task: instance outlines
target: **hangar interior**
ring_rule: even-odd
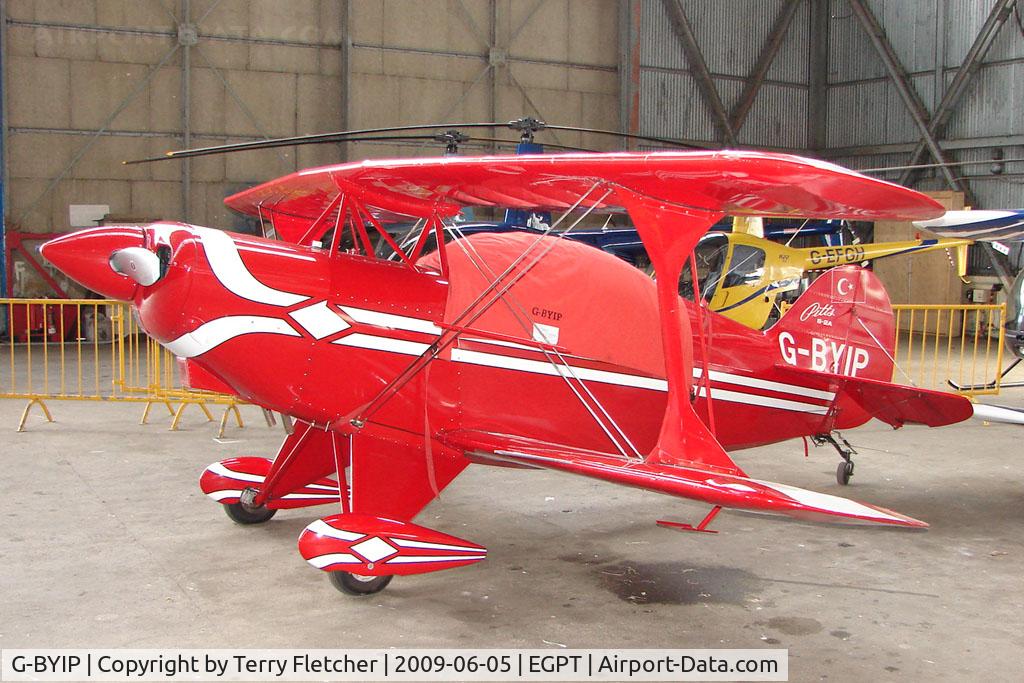
[[[440,145],[380,143],[305,147],[144,166],[123,166],[121,162],[186,147],[340,130],[440,122],[503,121],[530,116],[561,125],[631,132],[711,146],[742,146],[810,154],[858,169],[934,162],[936,146],[946,161],[993,161],[981,165],[888,174],[921,189],[961,191],[979,209],[1020,206],[1019,177],[998,161],[1022,156],[1023,113],[1016,106],[1022,79],[1021,19],[1016,3],[765,0],[737,3],[455,0],[440,2],[298,0],[290,3],[226,1],[8,1],[4,3],[4,183],[8,229],[42,232],[67,230],[70,204],[108,205],[112,216],[137,220],[173,218],[205,225],[238,226],[239,218],[224,208],[222,198],[235,191],[288,172],[344,159],[437,154]],[[549,142],[597,149],[623,148],[616,138],[551,130]]]
[[[137,165],[121,163],[179,149],[326,132],[433,123],[504,122],[528,116],[553,124],[650,136],[702,149],[741,148],[794,153],[856,169],[883,169],[874,176],[933,194],[950,208],[1011,209],[1023,206],[1024,110],[1024,10],[1016,0],[739,0],[288,0],[0,0],[3,243],[0,275],[6,297],[38,299],[85,291],[38,256],[39,237],[94,225],[170,220],[252,233],[259,225],[224,206],[225,196],[307,167],[372,158],[439,156],[445,145],[434,141],[371,141],[292,147]],[[1,646],[218,647],[787,647],[793,680],[1008,678],[1024,667],[1022,485],[1014,466],[1020,426],[970,422],[936,431],[914,426],[893,433],[878,421],[849,435],[860,455],[855,495],[930,521],[927,533],[770,523],[751,516],[726,516],[719,537],[676,536],[652,523],[666,515],[701,516],[696,505],[553,473],[477,468],[456,483],[422,516],[441,528],[471,526],[496,550],[482,566],[411,579],[360,601],[337,600],[294,554],[294,540],[310,516],[288,510],[264,528],[237,528],[214,516],[194,482],[197,467],[241,452],[273,454],[282,438],[254,406],[240,406],[248,426],[219,434],[190,408],[177,431],[137,423],[134,407],[89,401],[62,405],[56,425],[33,413],[27,431],[3,438],[8,509],[0,543],[7,594],[0,609]],[[742,453],[742,465],[773,479],[846,495],[831,479],[835,457],[793,441]],[[943,252],[916,266],[878,265],[897,304],[962,303],[965,292]],[[597,151],[665,149],[668,145],[583,131],[547,130],[536,141]],[[1021,245],[1007,243],[1005,253],[971,248],[969,273],[981,284],[1022,269]],[[518,134],[498,126],[459,147],[463,155],[512,150]],[[0,400],[0,429],[15,425],[24,403]],[[1005,388],[999,402],[1024,406],[1020,389]],[[906,226],[883,234],[911,240]],[[12,377],[17,344],[9,333]]]

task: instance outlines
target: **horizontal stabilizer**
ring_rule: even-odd
[[[837,400],[842,393],[848,396],[870,415],[897,428],[907,424],[919,424],[936,427],[954,424],[970,418],[975,412],[968,398],[951,393],[901,385],[873,379],[840,375],[778,365],[778,369],[790,374],[829,380],[835,388]]]
[[[449,445],[458,445],[473,459],[479,462],[509,463],[568,472],[730,508],[770,514],[779,514],[810,521],[856,524],[874,524],[908,527],[927,527],[926,523],[888,510],[835,496],[775,483],[698,468],[643,461],[627,461],[619,456],[489,433],[460,431],[449,435]]]

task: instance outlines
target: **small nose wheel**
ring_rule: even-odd
[[[844,460],[839,463],[836,473],[837,482],[841,485],[847,485],[851,476],[853,475],[854,469],[854,464],[852,460]]]
[[[380,592],[389,584],[393,577],[392,575],[376,576],[360,575],[342,571],[333,571],[328,573],[329,582],[338,590],[348,595],[361,596]]]

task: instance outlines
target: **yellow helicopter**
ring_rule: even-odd
[[[760,218],[734,218],[732,233],[710,232],[702,237],[694,252],[701,297],[711,309],[748,327],[761,330],[773,323],[785,309],[809,285],[815,271],[822,271],[839,265],[854,264],[891,256],[943,249],[955,249],[957,254],[957,270],[962,279],[966,273],[966,249],[973,241],[964,239],[920,239],[908,241],[796,248],[774,242],[763,237],[763,225]],[[680,295],[693,300],[693,280],[687,265],[680,279]]]

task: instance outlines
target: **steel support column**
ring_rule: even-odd
[[[342,4],[340,16],[341,22],[341,39],[340,56],[341,66],[340,89],[340,130],[349,130],[350,115],[351,71],[350,67],[351,61],[352,42],[350,30],[351,24],[351,0],[342,0]],[[339,143],[338,148],[341,160],[348,161],[348,143]]]
[[[934,35],[935,47],[933,55],[934,72],[933,77],[933,104],[932,111],[937,113],[946,88],[945,80],[946,42],[945,38],[946,30],[946,3],[941,0],[935,0],[935,28]]]
[[[729,118],[715,86],[700,48],[681,4],[680,0],[662,0],[672,28],[683,49],[690,67],[691,72],[719,130],[720,138],[729,146],[736,146],[735,132],[730,123]]]
[[[498,13],[497,0],[490,0],[488,11],[488,29],[487,33],[488,51],[488,62],[487,69],[489,97],[489,114],[491,122],[496,122],[497,118],[498,84],[497,66],[507,58],[507,53],[503,53],[498,47]],[[492,152],[496,151],[496,143],[491,143],[489,148]],[[497,137],[497,131],[490,129],[491,137]]]
[[[848,0],[853,10],[883,62],[897,91],[919,129],[930,152],[937,162],[946,163],[948,160],[929,129],[930,118],[923,102],[911,82],[908,74],[897,56],[876,17],[863,0]],[[967,188],[945,167],[940,168],[950,188],[969,194]]]
[[[620,108],[620,131],[634,135],[639,133],[640,71],[640,39],[641,5],[640,0],[626,0],[619,4],[619,58]],[[627,140],[627,148],[633,143]]]
[[[729,116],[730,128],[738,135],[743,126],[755,99],[764,81],[769,69],[780,49],[785,35],[793,20],[797,9],[803,0],[789,0],[786,4],[781,8],[759,54],[754,66],[745,80],[743,89]]]
[[[828,65],[830,54],[830,0],[810,0],[809,37],[809,67],[808,72],[809,84],[807,114],[807,144],[809,148],[818,152],[825,149],[828,143]]]
[[[182,51],[182,61],[180,91],[180,113],[182,132],[182,147],[188,149],[192,147],[191,113],[191,48],[197,41],[196,27],[191,23],[191,0],[181,0],[181,19],[178,25],[178,42]],[[182,219],[187,223],[191,222],[191,158],[186,158],[182,160],[180,192],[181,192]]]
[[[8,182],[9,178],[7,160],[7,146],[8,138],[6,80],[7,56],[7,9],[5,0],[0,0],[0,295],[7,296],[11,294],[7,280],[6,245],[6,212],[8,204]],[[6,318],[7,313],[6,308],[0,315],[0,322],[5,329],[7,322]]]
[[[974,75],[980,67],[981,61],[987,53],[999,31],[1010,16],[1015,0],[997,0],[980,31],[936,109],[929,124],[927,134],[933,137],[941,137],[945,125]],[[916,146],[908,164],[918,164],[926,145],[926,140],[922,139]],[[906,184],[914,173],[911,169],[901,175],[900,182]]]

